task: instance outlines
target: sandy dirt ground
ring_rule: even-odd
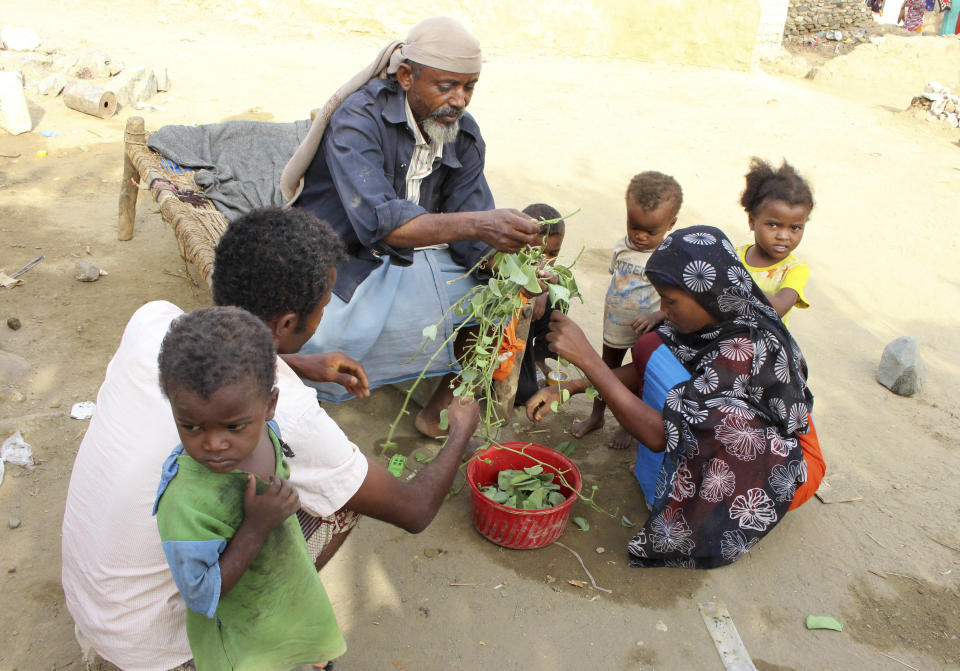
[[[793,316],[793,329],[807,356],[829,481],[854,492],[858,501],[826,505],[815,500],[788,516],[769,537],[736,565],[708,572],[627,568],[625,545],[633,531],[577,503],[574,512],[592,522],[587,533],[571,527],[560,540],[579,552],[599,585],[612,593],[570,585],[587,577],[570,552],[557,546],[526,552],[500,549],[472,530],[467,492],[450,498],[428,530],[417,537],[366,519],[322,574],[350,647],[339,669],[451,669],[474,665],[504,669],[721,669],[720,659],[698,613],[697,602],[725,603],[758,670],[960,668],[960,505],[958,500],[960,409],[957,206],[960,201],[960,132],[903,111],[931,78],[960,89],[960,41],[891,36],[823,64],[812,81],[793,56],[748,73],[491,48],[472,107],[488,142],[488,178],[502,207],[546,200],[563,211],[583,209],[569,225],[563,258],[586,248],[577,273],[586,299],[571,312],[598,346],[609,253],[624,229],[623,191],[631,175],[648,168],[675,174],[686,194],[680,224],[717,224],[738,244],[748,240],[747,220],[737,203],[749,157],[788,158],[813,183],[817,203],[798,254],[811,265],[810,310]],[[95,47],[126,63],[166,65],[174,86],[150,102],[163,109],[100,120],[67,110],[60,100],[29,94],[36,130],[14,138],[0,132],[0,266],[11,272],[42,253],[46,258],[14,289],[0,290],[0,356],[22,356],[30,369],[0,379],[0,435],[20,428],[41,462],[32,473],[8,465],[0,500],[0,670],[81,669],[60,584],[60,524],[70,469],[86,423],[68,418],[71,403],[93,399],[128,316],[147,300],[168,299],[187,309],[209,304],[209,292],[188,282],[172,236],[149,196],[142,193],[133,241],[116,241],[123,120],[143,113],[149,128],[241,118],[283,122],[302,117],[371,58],[387,37],[375,22],[358,30],[326,16],[278,16],[251,3],[200,12],[184,2],[37,1],[5,5],[2,22],[33,27],[62,54]],[[646,517],[639,489],[627,470],[632,456],[605,448],[615,423],[581,441],[573,454],[588,485],[599,484],[598,503],[637,522]],[[902,334],[917,338],[930,369],[927,385],[915,398],[896,397],[874,381],[883,345]],[[385,388],[366,400],[329,409],[360,448],[371,454],[401,402],[400,392]],[[556,446],[590,403],[577,398],[541,427],[516,416],[509,435]],[[93,284],[73,279],[77,258],[91,259],[110,273]],[[843,619],[844,632],[805,630],[808,613]],[[402,451],[437,449],[404,424]],[[16,332],[3,324],[11,316],[23,323]]]

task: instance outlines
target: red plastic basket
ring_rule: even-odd
[[[472,521],[478,532],[493,543],[512,549],[535,549],[548,545],[561,536],[571,513],[571,507],[582,486],[581,474],[575,464],[563,454],[545,446],[521,442],[510,442],[501,444],[524,454],[492,446],[468,464],[465,478],[471,489]],[[498,473],[505,469],[520,469],[536,465],[537,461],[545,463],[544,472],[562,473],[570,488],[555,480],[561,486],[560,491],[567,499],[557,506],[541,510],[529,511],[505,506],[495,502],[481,493],[481,487],[496,483]]]

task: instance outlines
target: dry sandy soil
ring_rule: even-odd
[[[747,220],[736,204],[750,155],[790,159],[813,183],[817,204],[798,254],[811,265],[810,308],[791,320],[809,363],[829,482],[855,491],[858,501],[826,505],[815,500],[793,513],[756,549],[734,566],[708,572],[627,568],[625,545],[632,531],[578,503],[575,512],[591,521],[591,531],[568,530],[561,540],[579,552],[605,593],[567,583],[587,578],[571,554],[556,546],[529,552],[503,550],[472,530],[466,492],[451,498],[428,530],[416,537],[367,519],[322,573],[349,644],[343,669],[446,669],[474,665],[507,669],[720,669],[720,660],[698,614],[697,602],[725,602],[758,669],[960,669],[960,506],[958,502],[960,407],[957,211],[960,194],[960,133],[903,111],[931,78],[960,89],[960,41],[892,36],[825,63],[812,81],[791,57],[752,72],[735,72],[491,48],[472,107],[488,143],[488,176],[500,205],[520,207],[536,200],[583,212],[570,222],[564,256],[587,248],[577,274],[587,300],[572,311],[598,346],[609,251],[623,231],[622,193],[630,176],[646,168],[675,174],[686,192],[680,222],[717,224],[738,244],[748,240]],[[93,399],[128,316],[146,300],[168,299],[188,309],[210,303],[209,292],[186,281],[173,237],[148,196],[141,197],[134,240],[118,243],[115,232],[123,121],[133,110],[104,121],[67,110],[60,101],[31,95],[36,130],[16,137],[0,134],[0,266],[11,272],[42,253],[46,258],[14,289],[0,290],[0,349],[28,360],[29,371],[0,380],[0,438],[20,428],[41,462],[32,473],[8,465],[0,501],[0,670],[78,669],[82,666],[60,585],[60,523],[70,468],[86,423],[67,417],[71,403]],[[151,102],[164,109],[145,113],[148,127],[239,118],[285,121],[301,118],[371,57],[387,37],[377,23],[357,31],[326,16],[281,17],[248,3],[200,12],[185,2],[35,1],[4,6],[3,23],[32,26],[61,53],[96,47],[124,62],[167,65],[174,87]],[[646,517],[638,487],[626,469],[632,457],[605,448],[614,422],[580,442],[573,454],[588,484],[600,484],[599,503],[636,521]],[[917,337],[930,370],[926,387],[913,398],[896,397],[873,380],[883,345],[902,334]],[[386,388],[365,401],[330,408],[333,415],[361,448],[371,452],[399,405],[400,393]],[[542,428],[517,417],[510,433],[555,446],[589,402],[576,400]],[[72,279],[77,258],[97,261],[110,274],[89,285]],[[842,617],[844,632],[805,630],[808,613]],[[403,450],[436,449],[406,426]],[[2,325],[9,316],[21,319],[17,332]]]

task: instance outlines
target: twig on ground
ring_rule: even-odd
[[[868,537],[876,543],[876,544],[885,549],[889,549],[868,532],[865,532]]]
[[[592,575],[586,567],[581,557],[576,551],[569,547],[558,541],[554,541],[554,544],[566,549],[573,554],[578,561],[590,580],[592,587],[597,590],[612,594],[612,590],[598,586]]]
[[[449,586],[454,587],[469,587],[476,586],[476,584],[474,583],[449,583],[448,587]]]
[[[915,671],[919,671],[919,669],[905,662],[890,655],[882,652],[880,653],[892,660],[897,662]]]
[[[948,544],[928,534],[927,533],[928,538],[938,544],[942,546],[960,553],[960,548]]]
[[[883,579],[886,579],[886,575],[879,571],[874,570],[872,569],[868,569],[868,573],[869,572]]]

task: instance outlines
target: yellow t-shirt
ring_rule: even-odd
[[[809,266],[795,257],[791,254],[779,263],[765,267],[756,267],[749,265],[746,261],[746,252],[754,245],[748,244],[737,249],[739,259],[761,289],[769,294],[774,295],[781,289],[788,288],[795,290],[799,296],[794,307],[804,309],[810,307],[805,297],[804,288],[809,278]],[[792,308],[783,315],[782,320],[786,326]]]

